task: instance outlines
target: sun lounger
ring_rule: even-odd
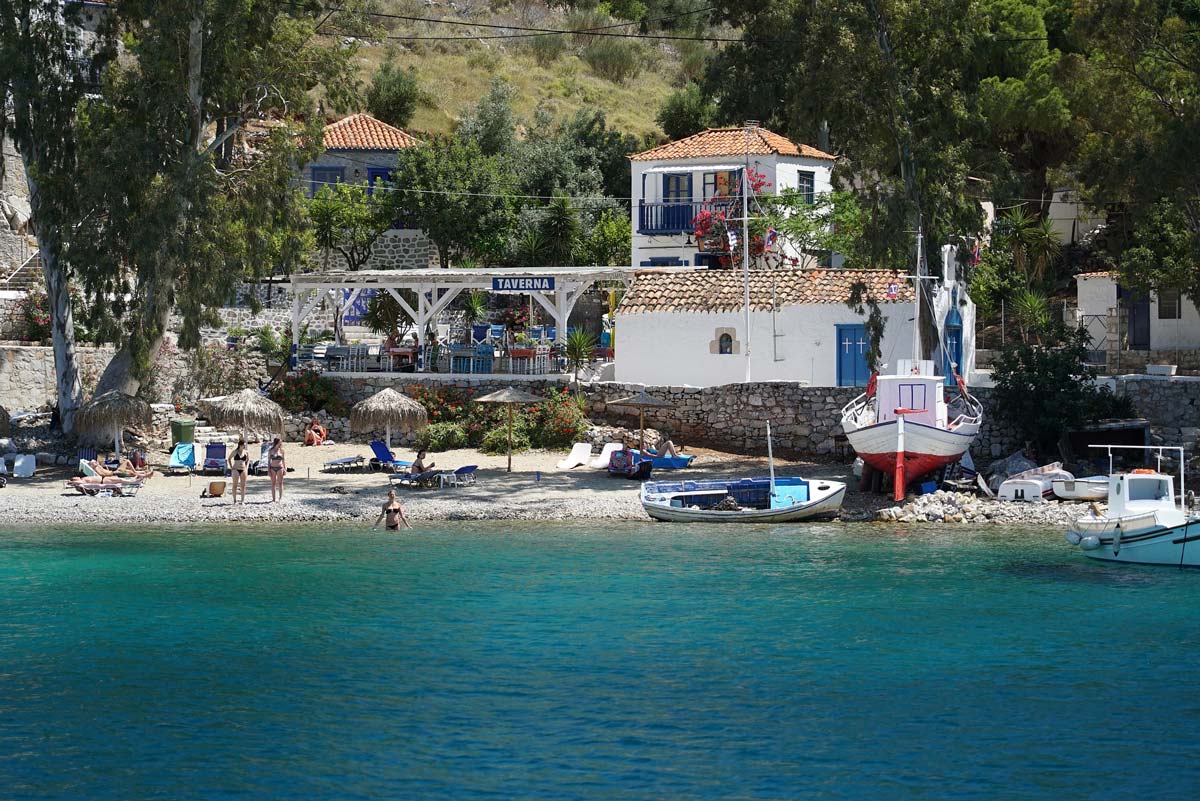
[[[85,477],[95,477],[99,475],[97,471],[92,467],[89,460],[81,458],[78,467],[78,472]]]
[[[260,450],[260,459],[253,462],[250,466],[250,474],[259,476],[269,474],[268,456],[271,446],[271,442],[262,442]]]
[[[389,481],[393,486],[398,485],[412,487],[432,487],[438,480],[438,476],[444,471],[436,470],[432,470],[416,475],[410,475],[406,473],[400,473],[389,475]]]
[[[365,458],[361,456],[354,456],[329,461],[324,463],[324,469],[328,471],[340,470],[345,471],[363,466],[365,462]]]
[[[202,491],[201,498],[218,498],[223,497],[226,485],[226,481],[210,481],[207,487]]]
[[[442,485],[448,484],[456,487],[466,485],[472,485],[476,483],[476,472],[478,469],[478,465],[467,465],[459,468],[453,471],[448,471],[441,473],[440,478]]]
[[[556,464],[556,468],[560,470],[567,470],[586,465],[591,457],[591,447],[590,443],[575,443],[567,456]]]
[[[97,449],[94,447],[83,447],[78,450],[78,457],[81,462],[89,462],[97,459],[98,457]]]
[[[21,454],[16,456],[12,472],[13,478],[29,478],[33,476],[36,469],[36,457],[32,454]]]
[[[5,461],[3,457],[0,457],[0,489],[7,485],[8,478],[8,473]]]
[[[631,452],[635,455],[635,462],[650,461],[654,469],[682,469],[688,467],[695,458],[693,454],[670,456],[659,456],[650,450],[644,456],[636,449]]]
[[[373,453],[372,466],[373,469],[382,469],[393,470],[402,463],[396,459],[395,455],[382,440],[374,440],[369,443]]]
[[[179,442],[175,447],[170,456],[167,471],[172,474],[189,473],[195,469],[195,453],[194,444],[189,442]]]
[[[590,467],[597,469],[607,469],[613,453],[622,450],[624,444],[611,442],[605,444],[600,454],[596,458],[591,460]]]
[[[142,482],[118,483],[84,484],[67,482],[67,487],[75,489],[81,494],[91,497],[134,497],[143,485]]]
[[[224,475],[227,467],[227,448],[224,442],[211,442],[206,445],[204,462],[203,463],[203,473],[215,472],[220,475]]]

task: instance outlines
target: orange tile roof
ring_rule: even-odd
[[[1111,278],[1112,276],[1111,271],[1097,271],[1093,272],[1080,273],[1075,276],[1076,279],[1083,278]]]
[[[324,146],[326,150],[366,150],[385,151],[398,150],[420,144],[419,140],[402,130],[387,124],[365,113],[353,114],[326,126],[324,130]]]
[[[636,161],[692,158],[720,156],[766,155],[799,156],[818,159],[835,160],[834,156],[807,145],[795,143],[780,135],[762,128],[753,128],[748,138],[744,127],[712,129],[632,155],[630,159]]]
[[[858,282],[866,283],[870,295],[880,302],[913,302],[914,293],[910,282],[888,270],[817,269],[774,269],[753,270],[750,274],[751,308],[760,311],[771,311],[772,291],[780,308],[801,304],[843,304],[848,300],[852,286]],[[741,270],[694,269],[690,270],[643,270],[636,273],[632,287],[625,294],[617,310],[617,314],[630,314],[664,312],[681,313],[712,313],[736,311],[744,308],[744,282]],[[897,284],[897,298],[888,300],[887,291],[889,283]]]

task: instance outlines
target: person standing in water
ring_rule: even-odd
[[[246,484],[250,460],[244,439],[239,438],[235,449],[229,460],[229,464],[232,481],[232,502],[236,505],[239,501],[239,489],[241,497],[240,503],[245,504]]]
[[[268,452],[267,460],[268,464],[268,474],[271,482],[272,502],[281,501],[283,497],[283,485],[286,472],[286,460],[281,437],[276,437],[273,441],[272,445]]]
[[[391,489],[388,493],[387,500],[383,506],[381,513],[374,523],[373,528],[377,528],[380,522],[386,520],[386,529],[392,531],[399,530],[401,521],[408,530],[413,528],[407,519],[402,504],[398,501],[395,490]]]

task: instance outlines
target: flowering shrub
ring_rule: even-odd
[[[497,315],[497,323],[505,326],[510,330],[524,330],[530,325],[529,310],[526,305],[522,304],[501,310]]]
[[[446,422],[464,422],[472,412],[474,390],[466,390],[453,386],[429,386],[422,384],[413,384],[407,388],[407,394],[423,406],[427,411],[430,424]]]
[[[17,315],[20,322],[19,336],[23,341],[41,341],[51,337],[51,318],[48,297],[44,289],[39,288],[29,292],[17,302]]]
[[[564,387],[560,392],[553,392],[541,403],[531,406],[527,412],[529,439],[534,446],[552,449],[559,448],[568,448],[574,443],[583,439],[587,432],[589,423],[583,413],[577,399]]]
[[[270,389],[270,398],[287,410],[293,412],[324,411],[335,417],[345,417],[349,412],[346,402],[340,397],[332,380],[313,370],[303,370],[285,376]]]
[[[732,225],[729,215],[725,209],[717,208],[715,210],[705,209],[699,212],[692,221],[694,234],[700,251],[717,254],[719,265],[726,267],[741,259],[741,250],[747,243],[742,242],[740,226]],[[752,198],[771,185],[764,174],[751,169],[747,174],[749,189]],[[764,238],[761,233],[750,233],[749,254],[757,259],[765,253]],[[726,199],[729,209],[736,208],[740,217],[742,187],[738,187],[738,193]],[[728,236],[731,229],[735,231],[738,238],[736,246],[731,247]]]
[[[467,438],[463,428],[459,423],[433,423],[418,434],[414,443],[415,449],[420,450],[424,449],[433,452],[438,452],[465,447],[467,443]]]

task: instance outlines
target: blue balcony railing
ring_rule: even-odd
[[[691,232],[694,228],[693,221],[702,211],[724,211],[728,213],[731,207],[729,200],[711,200],[707,201],[650,203],[643,201],[639,202],[639,216],[638,233],[647,234],[674,234]]]

